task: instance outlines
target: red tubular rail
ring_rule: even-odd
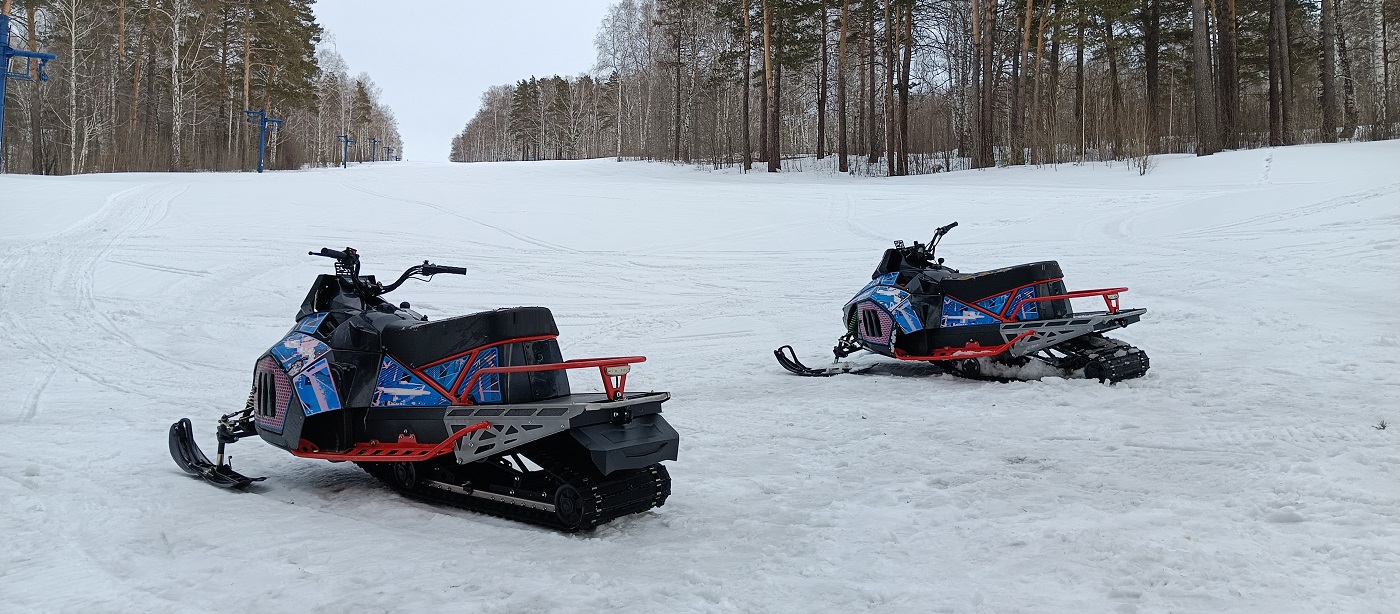
[[[1128,290],[1127,286],[1126,287],[1111,288],[1075,291],[1056,295],[1023,299],[1018,305],[1029,303],[1063,299],[1082,298],[1094,296],[1102,296],[1111,315],[1120,312],[1119,299],[1119,294]],[[1020,307],[1017,307],[1017,313],[1009,314],[1009,321],[1018,321]]]
[[[384,443],[372,441],[357,444],[346,450],[339,452],[321,452],[314,443],[303,439],[298,447],[290,452],[295,456],[336,461],[385,462],[417,461],[425,460],[450,453],[458,440],[470,433],[488,428],[490,424],[486,420],[460,429],[439,444],[419,444],[414,436],[401,436],[397,443]]]
[[[540,372],[597,367],[602,377],[608,399],[620,399],[624,396],[626,379],[630,364],[645,362],[647,357],[641,356],[622,357],[594,358],[568,360],[560,363],[482,368],[477,370],[461,389],[465,391],[471,391],[481,376],[489,374]],[[469,396],[464,394],[463,401],[469,401]]]
[[[925,361],[939,361],[965,359],[997,355],[1008,350],[1016,343],[1036,333],[1032,329],[1017,336],[1004,344],[992,346],[983,346],[973,341],[960,348],[944,348],[936,350],[931,355],[921,356],[914,356],[897,349],[895,351],[895,357],[900,360]]]

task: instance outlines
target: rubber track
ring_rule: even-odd
[[[1107,373],[1104,381],[1111,383],[1144,376],[1150,366],[1149,358],[1143,350],[1119,340],[1096,334],[1097,338],[1091,341],[1087,339],[1080,343],[1075,343],[1078,339],[1054,348],[1069,355],[1050,365],[1057,368],[1067,368],[1078,371],[1090,362],[1097,360],[1103,364]],[[965,379],[1006,383],[1023,380],[1014,378],[984,374],[969,374],[952,365],[944,366],[940,365],[944,372]],[[1044,362],[1048,361],[1038,356],[1028,356],[1027,358]],[[1090,344],[1099,345],[1091,348],[1084,347]],[[1114,356],[1120,351],[1124,352],[1122,356]]]
[[[670,477],[664,466],[655,464],[612,480],[604,479],[594,471],[592,476],[585,477],[546,454],[533,449],[528,458],[556,477],[560,484],[570,483],[586,498],[585,517],[576,527],[565,526],[555,513],[515,504],[476,497],[427,485],[423,480],[431,479],[420,464],[420,483],[411,490],[402,489],[394,483],[391,463],[357,463],[361,468],[395,490],[410,497],[460,508],[501,518],[533,524],[567,532],[588,531],[614,519],[663,505],[670,492]]]

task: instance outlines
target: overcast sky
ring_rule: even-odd
[[[518,2],[492,2],[475,0],[318,0],[314,6],[316,17],[353,75],[365,70],[382,90],[382,100],[394,110],[407,153],[406,160],[447,161],[451,138],[459,133],[478,108],[480,96],[489,86],[510,83],[529,76],[576,75],[592,68],[596,57],[592,40],[611,0],[525,0]]]

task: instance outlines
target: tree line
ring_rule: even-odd
[[[528,79],[487,90],[476,114],[452,141],[452,161],[475,161],[606,157],[659,159],[780,170],[835,154],[839,171],[895,175],[998,165],[1137,158],[1156,153],[1191,152],[1203,155],[1226,149],[1357,139],[1388,139],[1400,132],[1399,0],[621,0],[610,7],[596,35],[597,63],[590,75]]]
[[[249,122],[243,111],[265,109],[268,117],[285,120],[278,129],[268,131],[267,168],[284,169],[340,164],[342,151],[335,135],[346,134],[358,139],[350,160],[370,159],[369,136],[381,140],[380,146],[402,147],[393,112],[379,100],[380,90],[364,72],[352,77],[342,57],[321,43],[323,33],[311,10],[312,0],[0,0],[0,10],[11,17],[11,45],[56,54],[58,59],[47,64],[48,82],[11,81],[7,93],[5,131],[0,159],[6,172],[44,174],[129,171],[246,170],[257,168],[259,125]],[[37,76],[36,67],[14,59],[8,69]]]

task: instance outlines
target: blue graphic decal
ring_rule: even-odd
[[[448,400],[392,358],[386,356],[381,362],[381,368],[371,406],[432,406],[449,404]]]
[[[985,299],[977,303],[977,305],[995,314],[1001,314],[1010,296],[1010,292],[1007,292],[989,299]]]
[[[444,389],[451,390],[461,372],[466,365],[468,359],[467,355],[459,358],[437,365],[424,369],[425,374],[431,378]]]
[[[332,380],[327,361],[322,359],[298,375],[292,378],[293,384],[303,408],[305,415],[309,416],[325,412],[342,409]]]
[[[501,402],[501,394],[498,374],[492,373],[482,376],[472,388],[470,393],[475,402]],[[497,348],[491,347],[480,352],[468,371],[465,380],[470,380],[477,370],[498,366],[498,357]]]
[[[967,326],[998,323],[998,320],[951,297],[944,297],[940,326],[947,327]]]
[[[910,294],[896,287],[880,286],[871,291],[869,298],[889,312],[893,317],[903,332],[908,333],[921,329],[922,325],[909,300]]]
[[[323,312],[309,315],[301,320],[292,332],[297,332],[314,335],[320,326],[329,314]]]
[[[907,301],[909,294],[895,287],[882,286],[873,290],[870,295],[870,299],[892,312],[899,303]]]
[[[293,376],[327,354],[330,350],[329,346],[314,338],[301,333],[294,332],[289,334],[279,343],[268,350],[277,359],[282,367],[288,374]]]
[[[1028,303],[1021,303],[1025,300],[1036,296],[1035,286],[1028,286],[1017,291],[1011,303],[1012,307],[1009,314],[1015,314],[1016,320],[1038,319],[1038,303],[1034,302]]]
[[[915,312],[911,303],[905,301],[899,305],[893,313],[894,319],[904,333],[910,333],[922,329],[923,325]]]
[[[886,274],[876,278],[868,283],[851,299],[845,304],[848,306],[861,300],[868,298],[873,291],[881,286],[896,286],[897,272]]]

